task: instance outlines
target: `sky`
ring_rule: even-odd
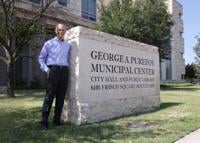
[[[200,1],[198,0],[177,0],[181,5],[182,3],[183,9],[183,17],[182,15],[184,26],[184,33],[183,33],[185,53],[184,52],[185,64],[186,64],[194,62],[195,53],[193,52],[193,48],[196,42],[195,36],[200,35]]]

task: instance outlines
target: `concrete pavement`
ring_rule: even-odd
[[[194,131],[187,135],[175,142],[173,143],[200,143],[200,129],[198,129]]]

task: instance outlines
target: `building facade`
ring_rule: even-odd
[[[183,6],[175,0],[167,0],[166,3],[168,7],[168,12],[172,15],[172,19],[174,23],[174,24],[171,30],[172,35],[171,42],[171,52],[169,58],[170,59],[162,59],[161,62],[161,80],[164,81],[175,81],[177,82],[184,81],[185,69],[185,61],[183,57],[184,51],[184,42],[183,35],[182,35],[184,31],[183,24],[182,16],[183,14]]]
[[[40,20],[40,24],[43,25],[44,30],[43,34],[35,35],[33,39],[33,43],[37,42],[37,50],[35,47],[34,49],[28,48],[23,52],[34,57],[30,59],[24,58],[19,59],[16,63],[16,71],[15,76],[17,85],[26,86],[30,86],[35,83],[35,84],[40,83],[40,85],[45,85],[45,74],[40,70],[37,58],[43,44],[46,40],[54,36],[54,28],[57,23],[65,23],[68,29],[75,26],[80,25],[86,27],[95,28],[95,24],[98,18],[99,14],[98,10],[99,0],[55,0],[45,12],[44,17]],[[45,0],[21,0],[15,2],[16,14],[17,17],[22,18],[29,19],[34,16],[36,11],[44,4]],[[0,86],[6,85],[6,65],[0,60]],[[0,49],[0,55],[3,55],[5,52]]]
[[[59,22],[65,23],[68,29],[75,26],[79,25],[91,28],[95,28],[95,24],[99,17],[99,13],[98,6],[100,5],[100,1],[107,5],[110,0],[55,0],[47,10],[44,16],[40,22],[44,29],[44,33],[39,35],[35,35],[33,39],[33,44],[36,40],[38,44],[37,49],[27,48],[25,52],[33,57],[32,59],[22,58],[17,61],[16,66],[16,81],[20,86],[20,84],[30,86],[33,84],[41,85],[45,85],[45,74],[40,70],[37,58],[42,46],[43,42],[48,39],[54,35],[54,29],[55,25]],[[175,23],[172,29],[171,54],[169,60],[162,60],[161,65],[161,80],[168,80],[181,81],[185,72],[185,68],[183,56],[184,50],[184,41],[182,36],[183,30],[183,22],[181,18],[182,12],[182,6],[175,0],[168,0],[167,3],[169,12],[173,15],[173,19]],[[44,0],[21,0],[16,3],[17,17],[26,18],[28,19],[34,15],[36,10],[43,4]],[[5,77],[6,69],[6,65],[0,61],[0,86],[6,85],[6,75]],[[4,54],[3,53],[0,48],[0,54]]]

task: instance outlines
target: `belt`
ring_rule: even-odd
[[[49,68],[58,69],[67,69],[69,67],[67,66],[55,65],[48,65]]]

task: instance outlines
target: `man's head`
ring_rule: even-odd
[[[64,24],[59,23],[59,24],[56,25],[55,32],[57,36],[60,40],[63,40],[64,39],[65,31],[66,33],[66,28]]]

